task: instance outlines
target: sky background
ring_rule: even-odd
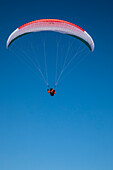
[[[113,170],[113,35],[112,31],[113,25],[113,2],[109,0],[101,1],[75,1],[77,0],[63,1],[59,0],[55,1],[27,1],[1,0],[0,3],[0,170],[68,170]],[[47,92],[47,88],[42,78],[38,72],[37,75],[24,64],[21,54],[22,50],[32,57],[31,51],[27,45],[28,39],[35,41],[41,42],[38,47],[38,57],[43,56],[43,40],[46,39],[46,50],[48,69],[48,76],[51,83],[51,79],[54,65],[50,66],[51,61],[56,54],[55,43],[55,39],[60,37],[61,39],[60,49],[67,49],[67,42],[70,42],[71,38],[64,37],[55,33],[40,33],[36,35],[27,35],[24,40],[23,37],[13,43],[10,49],[6,50],[6,41],[11,32],[23,24],[30,21],[43,18],[54,18],[66,20],[78,25],[84,29],[93,37],[95,44],[95,48],[94,52],[89,54],[70,74],[65,77],[66,73],[64,73],[64,78],[62,77],[56,89],[56,93],[54,97],[51,97]],[[61,55],[60,64],[65,56],[63,52],[59,54],[59,59]],[[69,68],[71,71],[71,66]]]

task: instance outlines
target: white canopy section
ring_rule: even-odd
[[[79,39],[89,47],[91,51],[94,51],[94,44],[93,40],[89,34],[81,28],[78,26],[69,22],[63,20],[53,19],[43,19],[39,20],[36,20],[25,24],[16,29],[9,37],[7,41],[7,49],[11,43],[16,39],[21,36],[25,34],[33,32],[46,31],[53,31],[65,34],[67,34]]]

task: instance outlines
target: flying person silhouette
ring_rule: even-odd
[[[52,88],[50,88],[50,92],[48,88],[47,90],[49,94],[50,93],[51,96],[54,96],[55,92],[56,93],[54,89]]]

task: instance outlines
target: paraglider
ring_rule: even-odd
[[[26,34],[28,34],[34,32],[49,31],[58,32],[64,34],[66,34],[80,40],[81,41],[93,52],[94,50],[94,42],[90,35],[83,29],[80,27],[70,22],[62,20],[56,19],[39,19],[41,20],[37,20],[29,22],[19,27],[14,31],[12,32],[7,41],[6,47],[8,48],[12,43],[14,41],[20,37]],[[60,74],[55,84],[55,88],[56,87],[61,76],[65,69],[70,64],[73,59],[67,64],[67,66],[62,69]],[[38,72],[39,71],[47,86],[49,87],[48,81],[46,81],[42,72],[40,68],[38,68]],[[49,89],[51,90],[47,89],[48,93],[50,93],[51,96],[54,96],[55,92],[56,91],[52,88]],[[45,61],[46,69],[46,73],[47,71],[47,64]],[[65,67],[65,63],[64,61],[64,65]],[[35,63],[34,65],[36,65]],[[45,58],[46,60],[46,57]]]

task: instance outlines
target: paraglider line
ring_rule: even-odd
[[[47,81],[47,86],[48,84],[48,78],[47,65],[46,53],[45,44],[45,40],[43,45],[44,47],[44,52],[45,64],[46,75]]]

